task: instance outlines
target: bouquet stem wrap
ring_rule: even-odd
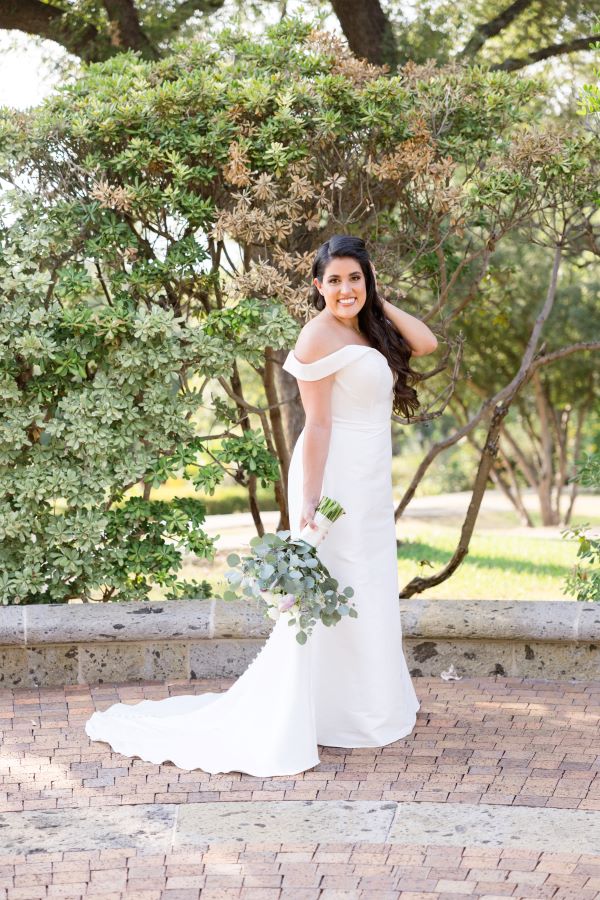
[[[305,526],[300,535],[300,539],[317,548],[327,535],[333,523],[332,520],[317,510],[314,516],[314,523],[318,526],[317,530],[313,529],[309,524]]]

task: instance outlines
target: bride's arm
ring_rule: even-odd
[[[436,337],[426,324],[414,316],[396,307],[387,300],[382,300],[384,314],[409,345],[412,349],[412,356],[419,356],[434,352],[438,344]]]
[[[313,376],[314,380],[304,380],[301,372],[297,377],[297,381],[305,416],[303,452],[303,507],[310,503],[316,508],[321,497],[324,472],[329,450],[332,423],[331,402],[334,374]],[[328,337],[305,326],[299,337],[294,350],[294,356],[301,366],[307,368],[315,364],[331,351]]]

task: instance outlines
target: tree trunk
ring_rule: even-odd
[[[265,532],[261,517],[256,493],[257,485],[257,480],[255,475],[249,473],[247,486],[248,490],[248,499],[249,507],[258,536],[262,536]],[[237,365],[234,364],[231,380],[231,386],[236,395],[243,399],[243,388]],[[251,427],[250,420],[246,408],[240,403],[236,402],[237,407],[240,419],[240,425],[243,431],[248,431]]]
[[[575,434],[573,442],[572,457],[574,464],[573,469],[580,454],[583,431],[583,426],[586,416],[594,401],[594,388],[592,387],[586,401],[582,406],[578,407],[576,412],[577,422]],[[565,513],[563,525],[569,525],[571,519],[575,501],[579,488],[579,484],[575,479],[571,483],[571,488],[569,500],[569,504]]]
[[[378,0],[331,0],[333,9],[339,21],[350,48],[357,57],[363,58],[376,65],[386,64],[395,69],[398,62],[396,43],[392,27]]]
[[[562,523],[561,506],[561,500],[567,477],[567,440],[571,409],[568,404],[563,410],[557,410],[550,406],[550,420],[553,431],[557,456],[557,463],[554,476],[554,495],[555,499],[554,514],[558,523]]]
[[[280,465],[281,479],[275,483],[275,494],[280,513],[280,517],[277,530],[286,530],[290,529],[288,502],[287,504],[288,486],[289,452],[286,437],[281,405],[276,384],[276,372],[279,368],[279,361],[276,357],[283,351],[276,351],[267,346],[266,350],[263,381],[269,410],[269,416],[274,444]]]
[[[552,489],[553,479],[553,454],[552,437],[549,422],[549,412],[547,400],[541,383],[539,373],[535,372],[532,378],[540,428],[541,458],[541,466],[538,479],[538,494],[540,505],[541,520],[543,526],[550,526],[558,524],[553,505]]]
[[[132,0],[103,0],[103,4],[108,15],[111,41],[119,50],[131,49],[139,52],[145,59],[157,59],[159,55],[143,31],[140,22],[137,11]]]

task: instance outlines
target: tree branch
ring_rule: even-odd
[[[399,593],[399,598],[406,598],[443,582],[453,574],[469,551],[469,547],[492,465],[495,461],[497,456],[499,435],[504,417],[508,414],[511,398],[508,398],[506,402],[498,405],[494,411],[484,445],[474,483],[471,497],[457,546],[451,558],[441,570],[432,576],[426,577],[418,576],[412,579]]]
[[[182,25],[197,12],[208,14],[215,12],[223,6],[225,0],[183,0],[166,18],[164,22],[161,26],[160,37],[167,37],[177,32]]]
[[[19,4],[11,0],[0,0],[0,30],[16,30],[35,36],[54,41],[76,56],[88,61],[103,59],[111,55],[110,43],[91,24],[75,33],[65,26],[65,10],[37,0],[20,0]]]
[[[451,558],[442,570],[429,577],[415,577],[399,592],[399,597],[406,598],[444,581],[452,575],[467,554],[489,475],[497,455],[499,438],[505,416],[529,374],[539,337],[551,311],[555,300],[562,253],[561,243],[556,243],[552,271],[545,301],[532,329],[519,371],[509,384],[483,405],[482,409],[451,437],[434,445],[419,468],[421,473],[441,448],[455,442],[457,435],[468,434],[481,417],[483,409],[488,408],[491,403],[495,405],[473,487],[471,499],[462,527],[458,544]],[[396,511],[396,516],[404,508],[414,492],[415,478]],[[575,351],[576,344],[562,348],[557,353],[563,356]],[[548,480],[548,466],[552,465],[546,452],[546,483]],[[542,503],[545,496],[541,492]],[[553,354],[553,358],[560,358]],[[588,342],[592,345],[597,342]]]
[[[458,55],[458,58],[472,57],[476,55],[483,45],[490,39],[498,34],[505,29],[526,9],[535,1],[533,0],[515,0],[512,4],[490,21],[476,26],[475,30],[465,46]]]
[[[53,29],[63,15],[63,11],[39,0],[23,0],[18,4],[8,0],[0,0],[0,28],[5,29],[15,29],[38,36],[53,38]]]
[[[539,357],[533,361],[529,372],[532,373],[539,367],[548,364],[572,354],[571,353],[588,350],[595,351],[600,350],[600,341],[591,341],[587,342],[580,342],[560,348],[552,352]]]
[[[545,59],[586,49],[599,40],[600,36],[596,34],[574,40],[565,43],[550,45],[521,58],[510,57],[502,62],[491,66],[491,71],[513,71],[521,69],[534,63]]]
[[[592,406],[595,398],[595,390],[592,382],[586,401],[576,410],[577,422],[576,429],[572,447],[571,460],[572,458],[572,470],[575,470],[575,464],[579,458],[583,432],[583,427],[588,411]],[[578,492],[579,484],[576,478],[570,477],[571,489],[568,508],[565,513],[564,520],[565,524],[570,523],[574,505]],[[572,471],[571,476],[575,473]]]
[[[531,331],[523,357],[518,371],[511,381],[483,403],[479,409],[465,425],[432,446],[420,464],[395,511],[396,522],[414,495],[417,487],[433,460],[444,450],[457,443],[460,438],[472,430],[489,412],[503,405],[507,410],[528,375],[540,335],[553,306],[557,287],[559,270],[562,257],[562,248],[558,243],[555,248],[553,265],[549,285],[544,303]]]
[[[530,487],[533,491],[537,489],[537,481],[535,471],[535,467],[527,456],[525,452],[521,447],[508,429],[504,422],[501,434],[512,448],[518,464]]]
[[[0,0],[0,29],[13,30],[54,41],[70,52],[88,62],[103,60],[119,52],[130,49],[138,51],[146,59],[157,59],[159,54],[142,29],[134,0],[103,0],[110,24],[110,33],[104,34],[91,25],[79,26],[72,23],[64,9],[38,0],[20,0],[19,4],[11,0]]]

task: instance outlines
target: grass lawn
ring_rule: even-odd
[[[413,597],[470,599],[545,600],[576,600],[563,592],[565,577],[576,561],[577,543],[561,538],[559,528],[540,528],[540,517],[534,500],[530,505],[530,513],[535,527],[534,531],[521,526],[516,512],[511,508],[503,509],[483,501],[468,554],[453,575],[443,583]],[[444,496],[452,501],[452,494],[431,498],[434,507],[441,506],[433,515],[404,515],[397,524],[399,585],[401,589],[414,578],[440,571],[451,557],[459,538],[463,515],[451,506],[444,508]],[[223,575],[227,568],[226,557],[233,550],[218,551],[214,562],[186,562],[180,574],[183,578],[205,579],[210,582],[216,595],[221,595],[227,586]],[[244,490],[235,486],[219,489],[214,498],[207,498],[207,514],[230,512],[235,500],[243,501],[237,508],[247,511]],[[600,527],[598,497],[579,496],[573,522],[587,522],[597,531]],[[173,480],[152,493],[155,499],[171,500],[173,496],[196,495],[190,482]],[[240,533],[235,552],[247,552],[249,539],[256,532],[248,529]],[[161,591],[156,587],[151,593],[151,599],[161,599]],[[262,509],[274,508],[274,503],[263,503],[260,497]],[[433,567],[418,564],[427,559]],[[401,493],[397,487],[395,501],[399,500]]]
[[[498,533],[486,531],[473,537],[468,554],[451,578],[415,597],[467,599],[547,600],[575,600],[562,592],[565,576],[576,559],[576,544],[559,538],[505,534],[504,530]],[[407,521],[398,530],[401,542],[398,551],[399,584],[401,589],[414,577],[438,572],[451,557],[458,539],[459,531],[456,527]],[[226,558],[232,549],[218,551],[214,562],[199,561],[196,565],[187,562],[182,571],[182,577],[205,579],[212,584],[215,595],[219,596],[226,587],[224,573],[227,568]],[[247,540],[240,541],[239,551],[247,550]],[[434,568],[418,564],[423,560],[428,560]],[[159,591],[151,597],[160,598]]]
[[[564,579],[576,560],[576,543],[553,537],[527,537],[521,533],[513,535],[486,531],[474,535],[470,543],[469,552],[453,575],[447,580],[417,596],[428,598],[543,600],[574,600],[571,596],[563,594]],[[424,526],[415,524],[413,528],[405,529],[398,552],[399,583],[402,589],[415,576],[426,576],[440,570],[450,559],[458,541],[459,533],[457,529],[436,525]],[[418,564],[427,559],[433,567]]]

